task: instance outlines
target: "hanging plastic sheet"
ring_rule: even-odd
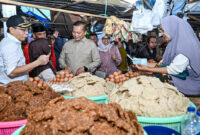
[[[144,6],[142,5],[140,5],[140,8],[138,10],[133,12],[133,14],[131,26],[131,30],[136,32],[139,33],[143,34],[147,32],[147,31],[151,31],[154,27],[160,24],[160,20],[165,14],[165,10],[166,8],[164,0],[157,0],[152,10],[144,9]]]

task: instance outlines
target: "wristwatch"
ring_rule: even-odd
[[[84,68],[85,72],[89,71],[88,70],[88,69],[85,65]]]

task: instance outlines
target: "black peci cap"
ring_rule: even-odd
[[[9,18],[8,19],[6,23],[6,24],[8,28],[11,27],[17,27],[26,28],[30,26],[31,24],[32,23],[28,22],[24,16],[17,15],[13,15],[15,16],[12,16]]]
[[[36,24],[32,24],[32,29],[33,33],[46,31],[45,27],[41,24],[37,23]]]

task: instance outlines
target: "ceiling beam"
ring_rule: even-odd
[[[50,23],[51,21],[40,9],[36,8]]]
[[[24,6],[38,8],[45,9],[53,11],[62,12],[72,14],[83,15],[96,17],[103,18],[107,18],[104,16],[102,16],[88,13],[82,12],[73,11],[61,9],[53,8],[42,6],[31,4],[20,2],[13,1],[9,0],[0,0],[0,3],[9,4],[13,5]]]

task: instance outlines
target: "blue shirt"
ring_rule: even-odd
[[[7,37],[3,39],[0,43],[0,83],[4,85],[7,85],[7,83],[19,80],[24,81],[26,81],[28,78],[28,73],[24,75],[13,78],[11,78],[8,76],[17,66],[21,66],[25,65],[25,59],[21,46],[21,41],[20,41],[13,36],[11,34],[7,33]]]

